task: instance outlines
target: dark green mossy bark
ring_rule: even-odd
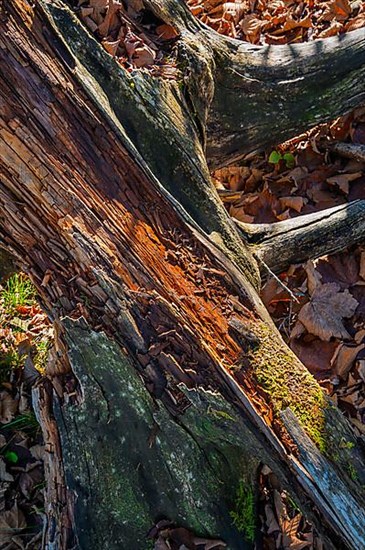
[[[239,475],[252,485],[258,466],[266,453],[241,417],[219,394],[197,390],[185,391],[191,405],[184,416],[175,419],[163,408],[158,407],[146,390],[129,357],[123,354],[116,344],[101,333],[92,332],[85,322],[66,320],[64,324],[72,369],[80,384],[82,399],[80,404],[58,406],[55,412],[60,432],[68,489],[77,495],[75,506],[76,533],[81,548],[114,549],[126,548],[140,550],[151,548],[145,535],[157,520],[164,517],[190,529],[200,536],[222,538],[231,550],[242,550],[252,547],[234,527],[230,513],[234,509]],[[252,456],[252,448],[256,448],[257,456]]]

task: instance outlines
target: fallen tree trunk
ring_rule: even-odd
[[[129,74],[107,55],[62,2],[37,2],[35,8],[20,0],[4,3],[0,34],[1,82],[1,139],[0,240],[36,283],[44,307],[57,328],[55,364],[46,381],[35,390],[39,415],[49,447],[46,548],[147,548],[146,532],[162,516],[203,536],[223,539],[231,549],[252,547],[232,523],[230,516],[240,482],[255,492],[257,471],[261,463],[269,464],[321,532],[327,549],[364,547],[363,448],[340,413],[330,406],[315,381],[282,341],[255,291],[259,286],[259,268],[247,244],[228,217],[210,183],[199,124],[175,82],[168,83],[139,72]],[[191,24],[181,3],[153,2],[181,21]],[[337,442],[343,439],[349,444],[340,449]]]

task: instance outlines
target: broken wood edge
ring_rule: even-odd
[[[297,264],[326,255],[340,252],[350,246],[365,241],[365,200],[357,200],[352,202],[314,213],[271,224],[246,224],[234,219],[236,225],[240,228],[242,237],[251,247],[257,259],[265,264],[275,273],[283,272],[290,264]]]
[[[319,451],[301,427],[295,415],[289,408],[281,412],[281,417],[289,433],[299,449],[301,463],[294,457],[290,457],[292,466],[306,490],[314,496],[315,501],[326,520],[338,534],[350,549],[365,547],[365,513],[363,502],[358,502],[349,492],[331,464]],[[322,498],[325,493],[326,501]]]
[[[44,460],[44,473],[46,482],[45,499],[45,510],[42,543],[42,550],[46,548],[58,550],[67,550],[74,547],[73,505],[74,495],[67,489],[58,426],[53,415],[54,399],[58,399],[54,391],[50,379],[42,377],[32,389],[32,403],[37,420],[41,427],[45,447]]]
[[[90,99],[94,107],[109,125],[130,154],[146,175],[160,195],[166,198],[186,223],[226,254],[230,259],[241,267],[241,272],[247,274],[251,285],[258,290],[260,286],[259,269],[249,249],[242,250],[242,241],[235,225],[227,214],[219,198],[215,193],[205,162],[200,158],[203,152],[195,151],[200,161],[196,164],[194,173],[189,172],[186,176],[192,189],[201,189],[202,193],[197,197],[205,211],[205,203],[209,203],[209,215],[195,216],[188,208],[194,202],[189,196],[190,188],[185,202],[176,193],[174,188],[169,186],[169,178],[161,178],[162,174],[154,173],[147,161],[151,151],[138,150],[131,138],[117,109],[118,94],[98,76],[98,72],[90,73],[90,65],[105,63],[112,72],[113,79],[118,78],[120,83],[120,93],[127,91],[130,95],[130,84],[133,80],[102,47],[80,22],[75,14],[64,3],[59,1],[52,3],[48,0],[38,0],[38,6],[55,36],[62,46],[62,52],[66,52],[67,56],[60,54],[60,59],[64,64],[66,69],[70,72],[70,59],[73,65],[72,75]],[[85,49],[80,42],[75,45],[76,51],[71,48],[72,41],[66,27],[71,20],[83,35],[83,39],[92,44],[94,59],[87,64],[85,60]],[[150,84],[138,71],[135,76],[142,97],[149,94]],[[181,157],[191,159],[192,151],[183,151],[181,136],[174,130],[173,145],[183,152]],[[212,218],[215,213],[216,222],[212,231],[207,220]],[[160,126],[159,132],[167,128],[169,122],[166,117],[166,123]],[[179,171],[183,171],[184,160],[178,164]],[[141,110],[138,100],[133,98],[139,110]],[[147,102],[152,104],[153,100],[147,98]],[[133,108],[130,101],[128,111]]]

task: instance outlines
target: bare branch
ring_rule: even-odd
[[[360,162],[365,162],[365,145],[359,144],[347,143],[343,143],[339,142],[339,143],[324,145],[324,148],[341,156],[345,158],[354,159]]]
[[[341,251],[351,245],[365,240],[365,200],[358,200],[351,203],[338,206],[315,213],[272,224],[250,225],[234,220],[241,230],[246,242],[252,245],[255,251],[255,255],[269,266],[272,271],[278,273],[284,270],[292,263],[297,263]]]

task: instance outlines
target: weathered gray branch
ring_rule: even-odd
[[[248,153],[279,143],[320,122],[330,120],[348,111],[365,100],[365,33],[363,28],[343,35],[307,43],[278,46],[256,46],[220,35],[195,19],[189,11],[183,0],[144,0],[147,7],[176,26],[181,33],[190,57],[189,65],[199,67],[198,78],[191,70],[188,87],[195,112],[206,134],[206,153],[210,167],[217,167],[237,162]]]
[[[324,145],[324,148],[341,156],[345,158],[354,159],[360,162],[365,162],[365,145],[352,143],[345,143],[339,142],[332,144]]]
[[[207,161],[214,167],[236,162],[251,151],[277,144],[310,127],[333,118],[348,111],[361,102],[365,102],[365,34],[363,28],[343,36],[297,45],[255,47],[217,38],[217,47],[221,54],[217,59],[217,67],[214,96],[208,116],[207,139]]]
[[[251,245],[255,251],[255,256],[260,259],[274,272],[278,273],[284,270],[291,264],[300,262],[341,251],[351,245],[365,241],[365,200],[358,200],[351,203],[338,206],[315,213],[272,224],[245,224],[236,220],[236,224],[240,227],[245,241]]]

